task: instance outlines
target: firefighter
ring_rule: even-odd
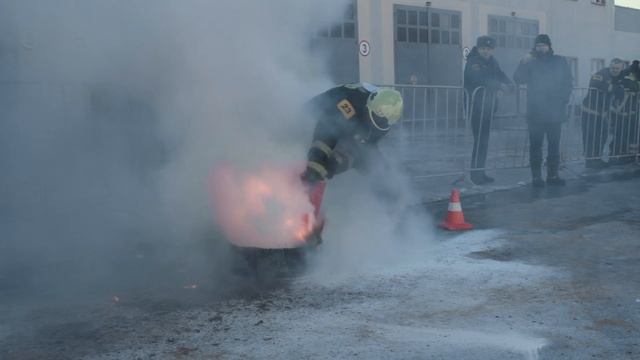
[[[583,101],[582,108],[582,127],[583,143],[586,159],[585,164],[586,168],[592,168],[596,169],[605,167],[609,164],[601,160],[602,151],[608,136],[608,127],[607,118],[612,99],[616,96],[621,97],[625,93],[620,81],[625,77],[622,72],[625,64],[622,60],[616,58],[612,60],[609,67],[602,69],[591,76],[589,87],[589,91]]]
[[[632,88],[635,86],[635,90],[632,101],[631,110],[632,116],[630,150],[634,155],[634,157],[637,161],[640,154],[640,60],[634,60],[629,69],[629,73],[626,78],[631,83],[629,87]]]
[[[385,161],[376,144],[401,117],[403,110],[403,101],[399,92],[389,88],[379,88],[367,83],[349,84],[335,87],[315,97],[310,101],[311,111],[316,123],[312,143],[307,156],[308,160],[306,169],[301,176],[302,180],[309,185],[328,179],[351,168],[364,172],[371,170],[372,161]]]
[[[464,81],[465,95],[469,97],[470,109],[470,116],[474,141],[471,163],[471,181],[477,185],[491,183],[495,180],[485,174],[485,168],[492,117],[497,110],[497,91],[509,92],[513,90],[514,86],[510,79],[506,76],[493,56],[496,40],[489,36],[479,36],[476,45],[469,54],[464,72]]]
[[[609,116],[611,119],[611,125],[613,133],[613,140],[610,145],[610,154],[613,158],[613,162],[617,164],[623,164],[635,161],[635,154],[637,151],[633,148],[637,142],[637,119],[638,95],[640,88],[638,81],[636,80],[638,73],[638,64],[634,62],[631,67],[624,70],[616,81],[615,85],[618,90],[614,95],[610,108]]]

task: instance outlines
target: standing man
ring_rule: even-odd
[[[592,75],[589,84],[589,91],[583,101],[582,110],[582,126],[583,144],[586,158],[585,167],[595,169],[606,167],[608,164],[601,160],[602,152],[608,136],[608,126],[607,117],[611,103],[614,96],[621,97],[625,94],[621,82],[624,77],[623,71],[625,63],[621,60],[616,58],[611,61],[609,68],[602,69]]]
[[[486,175],[485,168],[491,124],[491,120],[497,109],[497,93],[500,89],[504,92],[510,91],[513,87],[511,80],[506,76],[493,56],[493,51],[495,47],[495,39],[488,36],[479,36],[476,45],[469,54],[464,72],[464,80],[465,94],[470,97],[469,102],[469,110],[474,140],[471,163],[471,181],[477,185],[492,183],[494,179]]]
[[[549,35],[541,34],[536,37],[534,48],[520,63],[515,72],[514,77],[515,83],[527,85],[527,121],[529,129],[530,153],[530,163],[532,175],[532,186],[537,187],[545,187],[545,182],[542,178],[542,146],[546,135],[548,145],[547,158],[547,185],[565,186],[565,180],[559,177],[560,154],[560,139],[562,122],[566,121],[566,107],[569,101],[573,85],[573,80],[569,66],[564,58],[554,54]]]

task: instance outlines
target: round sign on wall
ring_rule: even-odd
[[[463,52],[463,56],[465,60],[466,60],[471,51],[469,47],[464,47]]]
[[[359,51],[360,55],[364,56],[368,56],[369,55],[371,50],[369,42],[365,40],[361,40],[359,44]]]

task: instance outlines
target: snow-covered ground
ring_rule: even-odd
[[[443,358],[471,359],[490,358],[536,359],[539,350],[547,344],[544,334],[545,324],[532,323],[530,317],[536,312],[527,304],[504,304],[501,294],[524,289],[539,289],[540,294],[544,293],[544,283],[561,281],[563,274],[557,269],[514,262],[470,258],[467,254],[500,252],[504,243],[502,232],[488,230],[467,233],[424,248],[408,263],[398,263],[377,269],[370,267],[351,276],[344,275],[330,282],[322,268],[296,279],[285,289],[275,290],[255,300],[232,300],[222,303],[217,310],[194,310],[184,313],[180,323],[164,323],[165,328],[152,331],[173,337],[171,341],[145,345],[126,342],[109,353],[87,357],[93,359],[131,359],[144,358],[152,352],[162,356],[182,348],[186,353],[192,348],[194,357],[216,355],[226,358],[380,358],[428,358],[431,353]],[[171,335],[176,327],[196,329],[200,332]]]

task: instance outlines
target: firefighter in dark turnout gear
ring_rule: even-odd
[[[475,184],[480,185],[493,182],[495,180],[485,174],[485,167],[492,118],[497,109],[498,102],[497,95],[498,90],[506,92],[513,90],[513,82],[504,74],[492,53],[496,42],[491,36],[479,36],[476,45],[469,54],[466,63],[464,73],[464,81],[465,95],[469,97],[469,111],[474,139],[471,163],[471,181]]]
[[[638,108],[639,84],[637,80],[640,70],[637,62],[634,62],[630,67],[624,70],[620,76],[617,87],[619,89],[616,96],[612,100],[609,114],[613,135],[613,140],[610,144],[610,155],[613,159],[614,163],[622,164],[635,161],[637,150],[637,136]]]
[[[398,91],[387,88],[378,88],[370,84],[349,84],[333,88],[315,97],[310,101],[311,111],[316,121],[312,144],[308,154],[307,168],[301,176],[304,182],[313,183],[331,178],[335,175],[352,168],[365,172],[370,169],[370,161],[375,160],[380,160],[381,156],[377,143],[401,117],[403,109],[402,97]]]
[[[527,121],[529,130],[530,150],[530,163],[534,187],[545,187],[545,182],[542,178],[542,147],[545,135],[547,139],[547,185],[565,185],[565,181],[559,177],[560,153],[560,139],[562,122],[566,121],[567,115],[566,111],[573,87],[573,79],[567,61],[562,57],[554,54],[549,36],[542,33],[536,37],[534,49],[520,63],[515,71],[514,79],[517,84],[527,84]]]
[[[633,156],[629,159],[639,161],[638,157],[640,156],[640,60],[634,60],[628,70],[628,74],[625,78],[625,88],[632,92],[630,102],[630,138],[629,151]]]
[[[608,113],[614,97],[620,98],[624,96],[624,89],[621,82],[624,77],[622,71],[624,67],[624,62],[619,59],[613,59],[610,64],[609,68],[604,68],[592,75],[589,84],[589,90],[582,104],[582,127],[583,143],[586,161],[584,165],[588,168],[602,168],[608,165],[601,158],[602,152],[608,136]]]

